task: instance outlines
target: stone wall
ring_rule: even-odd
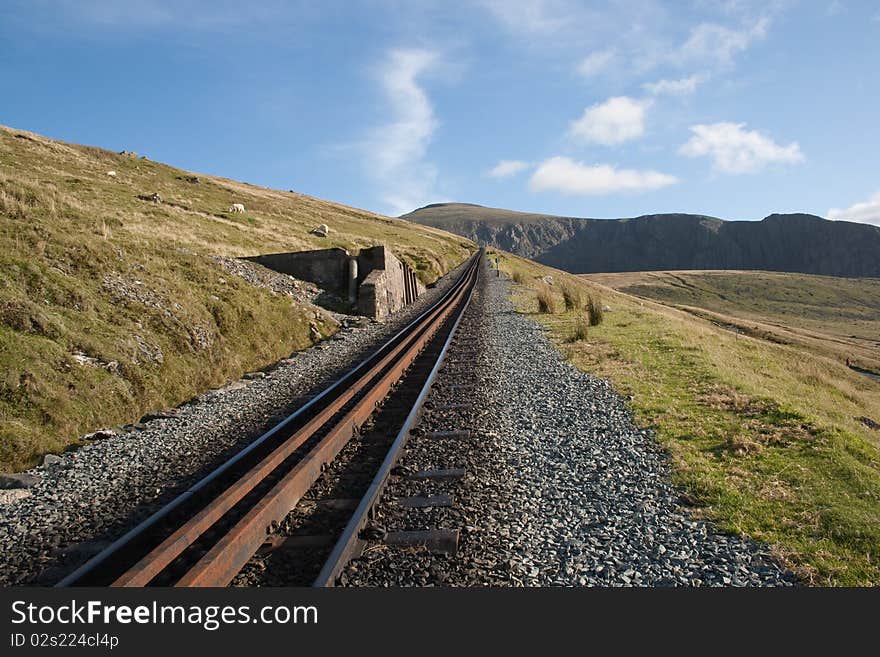
[[[349,300],[356,313],[380,320],[414,302],[425,289],[412,269],[393,255],[384,245],[362,249],[356,257],[339,248],[289,253],[268,254],[246,258],[273,270],[312,282]]]
[[[325,289],[341,294],[347,293],[349,273],[348,268],[351,257],[345,249],[337,248],[301,252],[269,254],[249,257],[244,259],[256,262],[272,270],[290,275],[296,278],[312,282]]]
[[[356,312],[377,319],[381,319],[411,303],[424,291],[424,287],[418,280],[414,271],[408,265],[397,259],[384,245],[361,250],[358,256],[359,285]]]

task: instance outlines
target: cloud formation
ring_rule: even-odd
[[[529,164],[527,162],[520,160],[502,160],[486,173],[489,177],[501,179],[510,177],[528,168]]]
[[[528,187],[533,191],[559,191],[567,194],[586,195],[600,195],[625,192],[642,192],[660,189],[679,182],[676,177],[651,170],[618,169],[607,164],[588,165],[566,157],[556,156],[542,162],[532,176]]]
[[[691,129],[693,135],[679,150],[680,154],[690,157],[708,157],[712,159],[714,168],[725,173],[736,174],[755,173],[760,171],[770,164],[794,164],[806,160],[797,141],[782,147],[770,138],[756,131],[747,131],[744,124],[721,122],[722,123],[694,125]]]
[[[697,62],[703,65],[711,62],[720,65],[726,65],[731,64],[735,56],[748,49],[753,43],[766,37],[770,24],[770,18],[763,17],[739,29],[735,29],[715,23],[702,23],[693,28],[687,41],[682,45],[677,54],[679,59],[685,62]]]
[[[705,77],[700,75],[693,75],[689,77],[675,80],[663,79],[656,82],[643,84],[642,87],[650,94],[656,96],[666,95],[669,96],[683,96],[692,94],[701,83],[705,81]]]
[[[420,49],[397,49],[389,52],[379,71],[379,80],[391,118],[389,122],[373,130],[365,145],[365,155],[370,173],[382,188],[382,198],[397,215],[424,204],[436,179],[436,168],[424,160],[429,145],[438,125],[430,99],[418,79],[438,62],[437,54]]]
[[[622,96],[613,98],[586,108],[582,116],[570,124],[569,135],[584,142],[612,145],[621,143],[643,136],[645,129],[645,114],[649,103]]]
[[[615,57],[615,53],[609,49],[592,53],[580,61],[576,68],[579,75],[588,78],[597,75],[607,69]]]
[[[857,203],[848,208],[842,209],[833,208],[828,211],[828,218],[837,221],[846,221],[870,224],[880,226],[880,192],[877,192],[866,201]]]

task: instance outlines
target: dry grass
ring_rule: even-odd
[[[552,291],[548,285],[544,284],[537,289],[536,298],[539,312],[546,314],[554,314],[556,311],[556,301]]]
[[[568,342],[571,343],[582,341],[588,338],[589,319],[582,315],[578,315],[575,319],[572,325],[571,331],[568,337]]]
[[[582,301],[581,291],[579,287],[568,284],[563,284],[561,287],[562,296],[566,312],[569,312],[581,309]]]
[[[604,321],[604,313],[601,300],[590,294],[587,298],[586,310],[590,326],[598,326]]]

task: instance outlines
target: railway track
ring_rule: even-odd
[[[320,560],[308,559],[312,565],[304,570],[317,586],[332,586],[338,573],[357,552],[362,532],[418,416],[478,278],[483,251],[476,253],[452,287],[433,305],[352,370],[225,463],[59,582],[57,586],[110,586],[121,587],[166,586],[188,587],[228,585],[259,550],[272,547],[289,514],[333,465],[340,452],[360,452],[362,457],[348,457],[346,467],[350,472],[347,496],[355,489],[358,497],[347,497],[335,507],[335,521],[322,526]],[[309,584],[301,578],[290,584]]]

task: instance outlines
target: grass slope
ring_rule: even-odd
[[[219,267],[210,256],[236,256],[337,246],[352,250],[385,242],[428,283],[464,259],[473,247],[467,240],[432,229],[297,194],[272,190],[210,176],[192,174],[146,159],[55,141],[34,134],[0,127],[0,471],[32,465],[41,453],[62,450],[87,431],[134,420],[149,409],[180,403],[203,390],[268,364],[319,339],[311,325],[323,336],[335,331],[335,321],[320,309],[253,287]],[[330,238],[320,238],[308,232],[321,222],[331,226]],[[248,211],[241,215],[226,212],[232,203],[243,203]],[[158,192],[161,203],[140,199]],[[82,365],[74,354],[90,359]]]
[[[754,333],[785,344],[793,343],[844,361],[849,356],[857,366],[880,372],[880,278],[847,278],[788,273],[744,271],[674,271],[584,275],[588,279],[627,293],[675,306],[746,333]]]
[[[799,341],[788,344],[733,332],[693,313],[626,294],[592,281],[502,253],[501,268],[516,277],[515,300],[520,311],[530,313],[547,326],[560,349],[576,366],[611,380],[619,392],[629,396],[638,421],[653,428],[673,461],[675,482],[683,492],[683,499],[726,531],[747,535],[766,543],[808,583],[828,585],[880,585],[880,432],[858,418],[880,419],[880,384],[847,369],[840,359]],[[560,291],[565,284],[611,308],[601,325],[584,328],[580,310],[565,312]],[[537,314],[537,296],[543,287],[539,277],[553,275],[557,313]],[[855,302],[846,292],[825,297],[826,312],[833,316],[835,302],[847,313]],[[775,296],[752,285],[751,303],[759,305]],[[765,302],[778,313],[784,313],[777,302]],[[576,329],[587,338],[574,340]]]

